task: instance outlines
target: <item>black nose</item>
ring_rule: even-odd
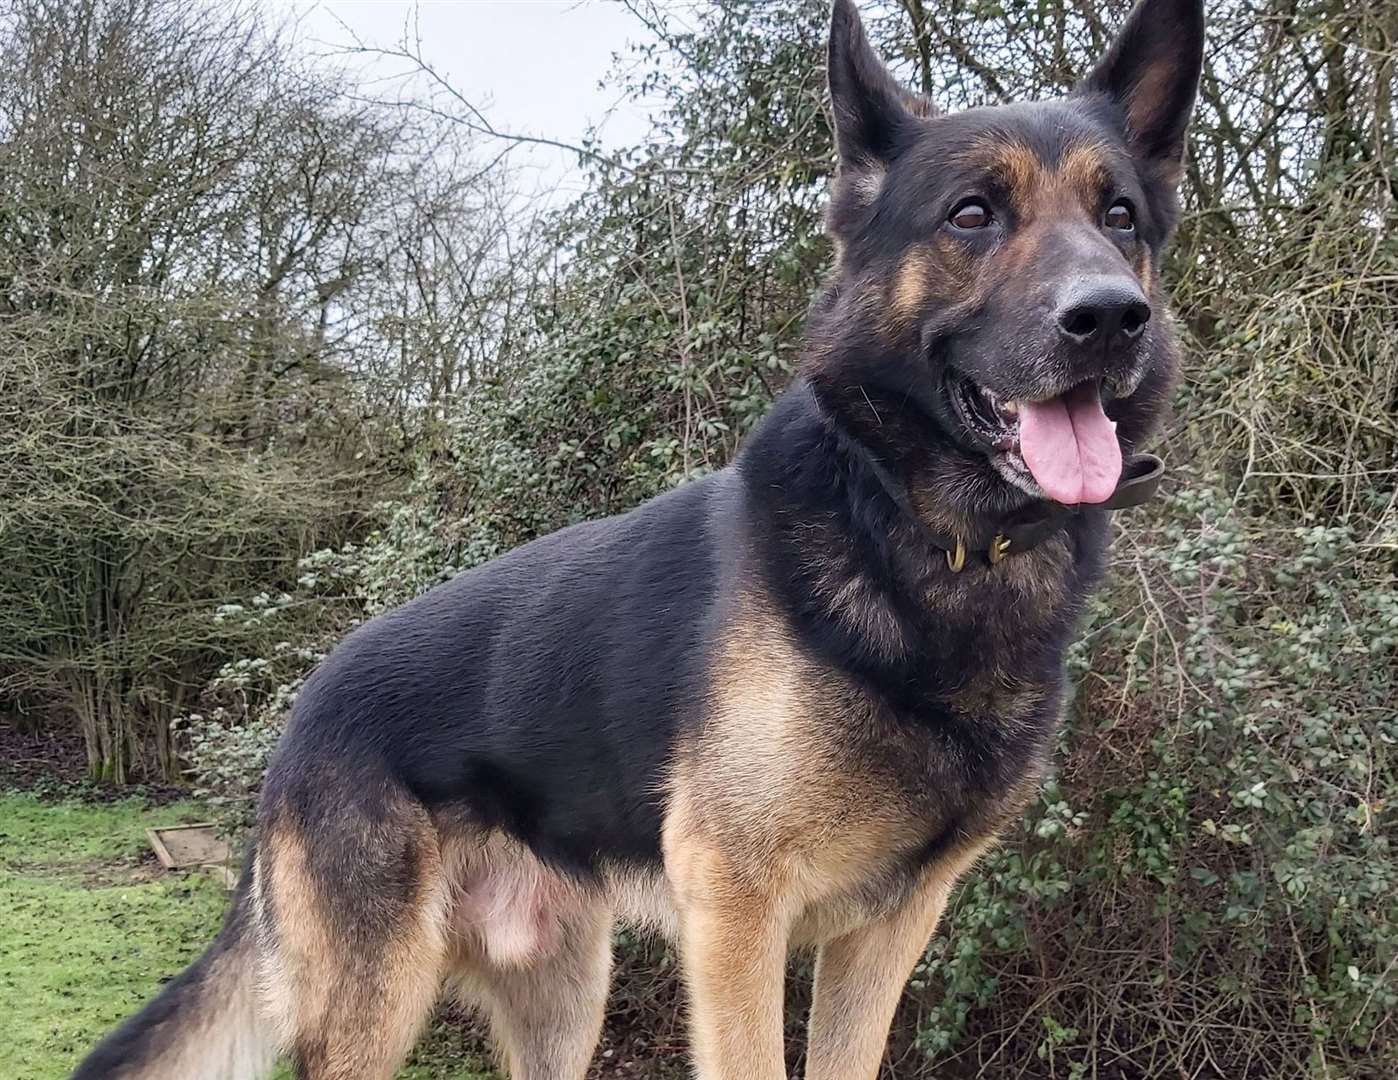
[[[1057,319],[1060,330],[1064,337],[1079,345],[1098,344],[1110,345],[1133,341],[1141,335],[1151,315],[1149,304],[1134,282],[1111,279],[1079,283],[1070,289],[1058,309]]]

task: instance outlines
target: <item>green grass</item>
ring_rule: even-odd
[[[61,1080],[94,1042],[156,992],[160,983],[191,961],[215,935],[228,899],[222,886],[203,876],[164,873],[146,857],[145,827],[198,820],[206,815],[197,804],[185,803],[154,807],[138,799],[102,804],[73,801],[45,801],[26,794],[0,795],[0,1027],[0,1076],[8,1080]],[[476,1053],[461,1030],[441,1025],[430,1033],[399,1077],[403,1080],[484,1080]]]

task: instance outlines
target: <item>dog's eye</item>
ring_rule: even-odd
[[[1134,216],[1129,205],[1124,202],[1117,202],[1110,207],[1106,213],[1105,222],[1109,228],[1127,232],[1133,231],[1135,227]]]
[[[973,230],[983,228],[989,224],[991,220],[990,210],[982,203],[975,201],[968,201],[958,206],[951,214],[948,219],[951,224],[958,229]]]

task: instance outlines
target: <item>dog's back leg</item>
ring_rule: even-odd
[[[435,1003],[442,978],[446,897],[438,838],[425,808],[389,781],[348,784],[313,782],[308,778],[265,799],[259,834],[256,878],[264,919],[263,999],[294,1063],[298,1080],[390,1080],[412,1047]]]
[[[489,1017],[493,1038],[509,1080],[583,1080],[600,1036],[609,985],[613,912],[606,897],[599,891],[559,877],[510,845],[511,857],[490,856],[459,876],[468,883],[459,894],[455,916],[461,932],[454,942],[449,976],[465,1004],[482,1007]]]
[[[499,1044],[509,1080],[583,1080],[600,1036],[607,997],[611,960],[610,913],[599,907],[569,927],[555,954],[526,968],[492,972],[487,998],[492,1031]]]
[[[531,958],[520,964],[498,965],[481,954],[459,959],[452,977],[465,1004],[483,1007],[489,1017],[492,1036],[509,1080],[583,1080],[600,1036],[608,992],[611,962],[611,910],[600,904],[565,921],[555,947],[545,956]]]

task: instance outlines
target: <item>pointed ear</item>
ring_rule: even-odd
[[[1201,74],[1204,42],[1204,12],[1202,0],[1138,0],[1120,33],[1080,89],[1102,93],[1114,100],[1124,112],[1133,146],[1140,155],[1177,170],[1182,161],[1186,129],[1191,115]]]
[[[828,55],[828,78],[835,125],[835,137],[842,169],[876,167],[888,164],[898,154],[917,118],[933,114],[931,103],[900,88],[869,44],[853,0],[834,0]]]

